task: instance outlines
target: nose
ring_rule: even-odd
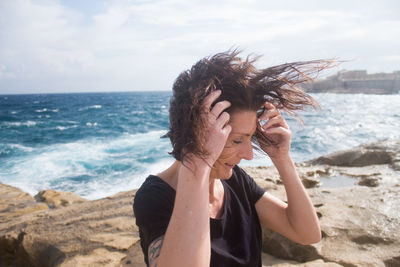
[[[241,151],[240,157],[247,160],[252,160],[253,158],[253,148],[251,142],[250,142],[243,144],[243,148],[242,146],[240,153]]]

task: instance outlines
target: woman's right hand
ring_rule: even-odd
[[[230,116],[227,112],[223,111],[228,108],[232,104],[228,101],[222,101],[218,102],[211,108],[212,105],[221,94],[221,90],[216,90],[212,92],[204,99],[203,106],[204,107],[207,124],[207,130],[205,148],[208,153],[209,153],[206,159],[208,165],[212,166],[219,157],[226,143],[228,137],[231,131],[231,127],[228,123],[230,118]]]

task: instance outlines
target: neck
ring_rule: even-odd
[[[159,177],[167,183],[173,188],[174,188],[176,192],[177,186],[177,185],[179,170],[181,164],[179,161],[175,161],[172,165],[165,170],[160,173],[157,174],[158,178]]]
[[[210,177],[209,188],[209,202],[211,203],[217,199],[218,195],[218,185],[221,183],[220,180],[215,179]]]

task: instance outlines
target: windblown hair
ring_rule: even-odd
[[[226,111],[230,114],[239,111],[255,111],[259,117],[263,111],[263,105],[265,101],[270,102],[280,109],[295,117],[300,118],[295,111],[303,109],[307,106],[318,107],[318,103],[309,95],[299,88],[298,84],[311,81],[321,70],[332,66],[335,62],[334,60],[319,60],[288,63],[263,69],[257,69],[254,65],[258,57],[242,59],[238,56],[240,51],[234,50],[217,54],[203,59],[196,63],[192,68],[181,73],[176,80],[173,86],[173,95],[170,102],[170,128],[167,134],[171,141],[173,149],[171,153],[176,160],[182,161],[189,152],[204,158],[208,154],[203,147],[206,141],[207,127],[205,114],[210,111],[204,110],[203,101],[212,91],[221,90],[221,95],[214,103],[224,100],[230,101],[231,105]],[[258,150],[260,144],[275,145],[272,141],[267,138],[257,129],[253,139],[253,146]]]

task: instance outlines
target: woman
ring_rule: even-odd
[[[176,160],[171,166],[156,176],[150,175],[136,193],[134,201],[134,211],[141,239],[141,244],[147,266],[185,266],[261,266],[261,224],[299,243],[308,244],[318,242],[321,238],[320,226],[312,203],[301,182],[289,153],[291,133],[287,124],[279,109],[283,109],[291,114],[307,105],[316,106],[316,102],[308,95],[296,87],[297,83],[309,80],[308,75],[327,67],[331,61],[296,62],[259,70],[254,67],[255,60],[238,58],[238,51],[228,51],[202,60],[179,76],[173,86],[173,96],[170,103],[170,129],[168,133],[173,149],[171,153]],[[253,156],[253,148],[263,151],[269,156],[279,173],[287,194],[287,204],[264,191],[238,165],[242,159],[251,160]]]

